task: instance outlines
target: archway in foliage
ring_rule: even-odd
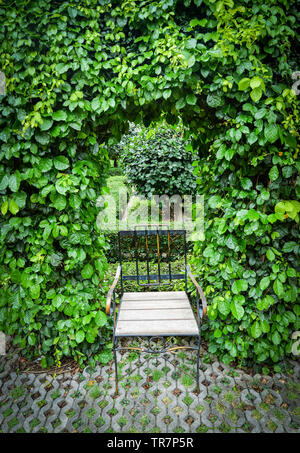
[[[1,218],[1,258],[0,329],[11,335],[29,356],[42,355],[44,367],[64,355],[73,355],[79,362],[89,357],[105,362],[109,359],[110,322],[99,308],[104,306],[104,296],[107,290],[104,239],[96,228],[97,209],[95,203],[109,162],[104,144],[119,140],[131,121],[147,125],[163,116],[172,125],[180,115],[192,136],[194,148],[202,147],[198,170],[199,191],[206,199],[206,237],[204,242],[195,244],[194,269],[206,291],[209,302],[209,321],[203,330],[212,352],[218,354],[224,362],[252,360],[275,363],[292,352],[291,333],[298,328],[297,279],[299,275],[298,217],[299,169],[296,126],[299,116],[297,98],[292,89],[292,74],[296,69],[297,14],[295,1],[172,0],[160,1],[73,0],[67,1],[34,0],[0,5],[1,70],[6,76],[6,91],[1,95],[0,170]]]

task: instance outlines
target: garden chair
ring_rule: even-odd
[[[187,263],[186,242],[186,230],[179,230],[159,229],[159,227],[149,226],[144,230],[118,231],[119,263],[113,283],[107,295],[106,314],[113,316],[113,346],[116,380],[116,396],[118,392],[117,351],[134,349],[139,351],[154,354],[171,352],[179,349],[192,349],[197,351],[197,391],[199,391],[199,370],[200,354],[201,318],[207,314],[207,303],[203,292],[200,286],[196,281]],[[165,341],[167,337],[197,337],[197,346],[175,346],[158,350],[151,347],[151,343],[159,338]],[[171,246],[178,237],[183,238],[183,250],[185,266],[182,273],[172,272],[172,254]],[[124,275],[122,268],[122,262],[124,255],[121,245],[123,238],[131,241],[135,253],[133,255],[127,244],[126,254],[135,257],[135,275]],[[148,337],[149,348],[135,347],[118,347],[118,340],[123,337]],[[181,279],[185,282],[185,291],[147,291],[153,287]],[[196,298],[197,320],[196,319],[187,292],[187,279],[189,275],[196,288]],[[124,285],[125,281],[135,281],[144,289],[140,292],[124,292]],[[157,273],[150,273],[150,264],[154,264],[150,254],[150,241],[155,242],[155,250]],[[120,279],[121,286],[120,303],[117,313],[116,308],[115,288]],[[146,274],[140,274],[141,259],[146,269]],[[163,238],[167,249],[166,254],[162,252],[161,243]],[[142,253],[138,253],[141,246],[141,239],[144,245]],[[162,265],[167,266],[167,273],[162,269]],[[199,306],[199,295],[202,302]]]

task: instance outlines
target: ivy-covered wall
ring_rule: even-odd
[[[128,129],[129,122],[149,124],[162,116],[171,124],[176,123],[179,114],[190,132],[194,149],[203,151],[197,167],[199,190],[206,198],[206,240],[195,245],[194,269],[207,293],[210,320],[203,330],[212,350],[228,362],[233,359],[278,360],[291,352],[291,333],[298,328],[297,281],[299,274],[298,218],[299,168],[297,141],[298,103],[292,88],[292,73],[297,70],[297,2],[285,0],[219,0],[175,0],[153,1],[80,0],[66,1],[32,0],[0,3],[0,70],[6,75],[6,94],[0,96],[0,134],[1,256],[0,329],[12,335],[29,356],[42,355],[44,366],[65,355],[72,355],[80,361],[88,356],[104,362],[110,358],[109,348],[103,346],[109,342],[112,327],[103,312],[104,296],[108,286],[102,282],[107,268],[102,235],[96,228],[96,199],[100,192],[109,160],[103,144],[117,142]]]

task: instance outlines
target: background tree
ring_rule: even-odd
[[[183,132],[183,128],[172,129],[164,124],[159,124],[156,128],[144,129],[140,133],[129,138],[121,153],[122,163],[124,171],[127,176],[129,183],[133,184],[138,194],[143,195],[149,198],[154,195],[166,195],[170,196],[179,194],[180,196],[188,194],[192,195],[196,193],[196,179],[193,173],[194,168],[192,164],[196,160],[196,156],[186,149],[190,143],[182,138]]]

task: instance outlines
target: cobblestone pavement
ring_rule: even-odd
[[[105,366],[98,365],[93,369],[87,368],[74,374],[67,372],[55,375],[18,372],[15,365],[18,355],[10,350],[6,356],[0,357],[0,431],[5,432],[146,432],[150,433],[259,432],[300,432],[300,364],[294,361],[289,361],[289,371],[284,374],[276,374],[272,377],[260,375],[251,376],[244,371],[227,366],[215,359],[202,361],[200,376],[200,394],[195,393],[195,355],[188,350],[162,356],[139,355],[134,352],[119,355],[121,376],[118,398],[114,397],[115,384],[112,364]]]

